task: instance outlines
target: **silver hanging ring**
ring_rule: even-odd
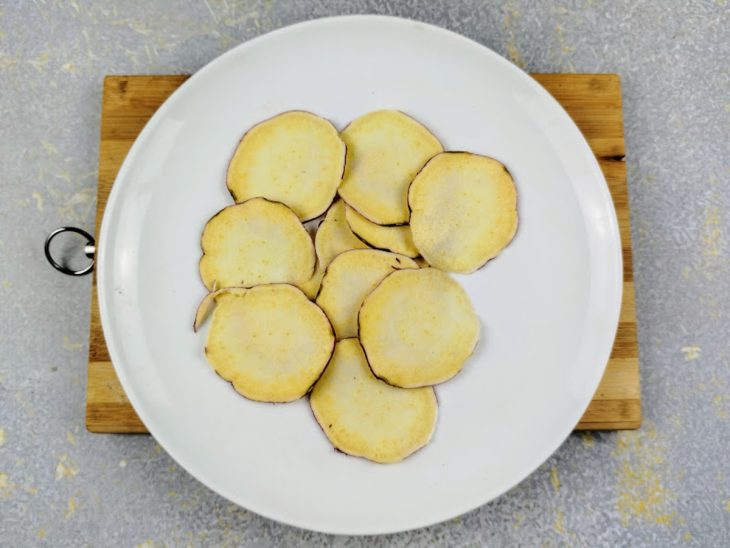
[[[88,232],[76,227],[60,227],[51,232],[46,239],[44,248],[45,256],[49,263],[57,270],[67,275],[74,276],[82,276],[91,272],[94,266],[95,246],[95,240]],[[57,236],[66,232],[70,232],[78,234],[86,238],[86,243],[84,247],[84,253],[87,258],[91,259],[91,263],[87,266],[79,270],[73,270],[55,260],[51,254],[50,247],[52,240]]]

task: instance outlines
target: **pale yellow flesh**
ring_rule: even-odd
[[[359,313],[359,336],[371,367],[375,375],[393,385],[403,387],[416,387],[436,384],[448,380],[460,371],[467,358],[471,355],[479,338],[479,322],[468,296],[461,286],[442,271],[432,268],[424,268],[416,270],[398,270],[386,277],[365,299]]]
[[[343,175],[346,153],[345,146],[336,129],[330,122],[311,113],[299,111],[289,111],[257,124],[244,135],[229,165],[226,184],[237,203],[255,197],[263,197],[286,204],[303,220],[309,220],[323,213],[333,200]]]
[[[269,283],[290,283],[296,285],[305,283],[312,275],[315,265],[315,255],[313,243],[305,228],[294,213],[284,205],[259,198],[254,198],[246,202],[223,209],[206,224],[201,241],[203,253],[199,266],[202,280],[208,289],[212,289],[214,281],[218,287],[243,286],[247,287]]]
[[[415,245],[422,255],[432,266],[450,272],[469,273],[481,267],[509,244],[516,232],[518,221],[516,204],[517,194],[513,179],[505,167],[499,162],[490,158],[470,153],[443,153],[431,159],[411,183],[409,194],[411,213],[410,225]]]
[[[414,243],[409,225],[387,226],[379,225],[368,220],[351,207],[346,205],[346,217],[349,225],[354,233],[361,239],[373,247],[397,253],[413,258],[418,256],[419,252]]]
[[[193,326],[193,331],[196,332],[202,324],[203,324],[214,308],[215,302],[215,297],[218,291],[218,284],[214,279],[210,290],[200,302],[196,311]]]
[[[365,249],[370,248],[353,233],[346,219],[345,212],[345,203],[341,200],[337,200],[329,209],[315,236],[315,246],[317,258],[316,272],[301,287],[310,298],[315,298],[319,290],[324,273],[327,267],[336,256],[346,251],[356,249]]]
[[[341,136],[347,147],[347,159],[344,176],[339,189],[340,196],[361,214],[373,222],[382,225],[401,224],[409,222],[409,213],[407,199],[408,187],[414,176],[431,157],[444,150],[436,137],[417,121],[401,112],[392,110],[383,110],[369,113],[355,120],[342,131]]]
[[[405,268],[418,268],[417,264],[411,259],[405,256],[377,250],[362,250],[347,251],[338,255],[328,266],[316,301],[331,321],[338,340],[357,336],[358,332],[357,316],[364,299],[385,277],[394,271]]]
[[[222,291],[215,298],[216,305],[206,347],[206,355],[210,364],[221,377],[231,382],[236,390],[245,397],[256,401],[277,402],[293,401],[305,395],[324,370],[333,350],[334,336],[331,325],[322,311],[297,288],[284,284],[271,284],[233,291]]]
[[[319,261],[317,261],[314,273],[307,281],[299,285],[300,288],[310,300],[315,300],[319,292],[324,274],[324,269],[320,267]]]
[[[195,332],[202,326],[210,315],[215,310],[216,304],[216,298],[225,293],[239,294],[242,295],[249,288],[237,287],[230,287],[218,289],[216,284],[214,284],[214,289],[205,296],[201,301],[196,311],[196,313],[193,328]]]
[[[402,389],[391,386],[373,376],[357,339],[346,339],[337,343],[330,363],[311,393],[310,404],[317,421],[332,444],[342,452],[381,463],[398,462],[424,446],[430,441],[437,419],[438,407],[433,388]]]
[[[419,256],[419,257],[414,258],[414,263],[415,261],[419,268],[426,268],[430,267],[430,265],[424,258]]]

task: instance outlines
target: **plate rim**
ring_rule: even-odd
[[[580,137],[580,145],[591,159],[590,163],[593,174],[603,183],[598,190],[609,207],[610,242],[614,244],[614,256],[611,263],[615,287],[611,290],[615,300],[610,305],[613,329],[602,352],[596,352],[596,361],[608,362],[618,327],[623,296],[623,262],[621,238],[615,206],[604,175],[596,157],[582,133],[570,116],[556,99],[525,71],[483,44],[450,30],[428,23],[407,18],[385,15],[338,15],[307,20],[284,26],[242,42],[208,62],[179,86],[153,114],[135,140],[119,169],[105,207],[98,236],[96,280],[99,309],[103,332],[113,367],[132,406],[153,437],[165,450],[169,456],[198,481],[220,496],[233,503],[268,519],[302,529],[331,534],[360,536],[389,534],[413,530],[444,522],[498,499],[528,478],[561,447],[576,425],[556,429],[559,442],[545,454],[532,459],[527,473],[493,496],[488,494],[477,504],[470,501],[457,507],[453,506],[436,518],[430,516],[402,527],[371,528],[354,531],[348,528],[321,527],[270,512],[244,506],[223,489],[209,485],[184,457],[171,451],[153,420],[140,402],[122,365],[120,346],[110,325],[112,308],[107,297],[109,289],[106,279],[107,248],[104,244],[109,233],[114,230],[113,219],[116,205],[124,191],[124,181],[147,136],[153,131],[177,97],[214,68],[253,44],[260,44],[272,38],[304,26],[351,24],[366,21],[416,26],[441,35],[447,39],[461,42],[466,46],[479,50],[497,62],[520,74],[532,89],[557,107]],[[590,395],[575,424],[588,407],[605,371],[605,364],[594,376],[591,383]]]

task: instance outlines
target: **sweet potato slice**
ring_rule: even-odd
[[[338,340],[358,336],[357,316],[364,299],[387,275],[396,270],[404,268],[418,268],[417,264],[411,259],[405,256],[377,250],[358,249],[344,252],[336,256],[329,265],[323,278],[320,291],[316,301],[331,321]]]
[[[264,121],[251,128],[243,137],[229,165],[226,185],[237,203],[256,197],[263,197],[283,203],[291,208],[303,221],[315,218],[324,212],[332,202],[343,175],[346,155],[346,148],[335,127],[328,121],[309,112],[289,111]]]
[[[510,243],[516,231],[518,221],[516,205],[517,195],[513,179],[504,165],[493,159],[475,154],[462,152],[446,152],[432,158],[414,179],[409,189],[409,203],[411,210],[410,224],[415,244],[421,254],[432,266],[450,272],[469,273],[481,267]]]
[[[419,267],[420,268],[427,268],[431,266],[423,257],[420,256],[413,259]]]
[[[347,146],[347,159],[344,176],[338,192],[347,203],[372,222],[383,225],[401,224],[409,222],[409,213],[407,199],[408,187],[414,176],[431,157],[444,150],[436,137],[417,121],[401,112],[392,110],[382,110],[369,113],[356,119],[342,131],[341,136]]]
[[[434,430],[438,413],[437,399],[432,388],[401,389],[389,385],[373,376],[358,340],[350,338],[337,342],[331,361],[310,395],[310,404],[316,419],[333,446],[346,454],[362,457],[380,463],[391,463],[400,461],[428,443]]]
[[[255,198],[237,205],[226,207],[209,220],[203,232],[201,243],[203,254],[199,264],[202,281],[210,291],[215,280],[218,287],[242,286],[247,287],[269,283],[290,283],[296,285],[305,283],[313,274],[315,263],[315,253],[311,238],[295,214],[285,205],[260,198]]]
[[[352,231],[345,217],[345,203],[341,200],[337,200],[331,206],[316,233],[315,240],[315,246],[317,258],[317,265],[314,274],[301,287],[310,298],[314,299],[318,293],[325,270],[332,260],[342,252],[354,249],[367,249],[368,245],[358,238]]]
[[[401,254],[413,258],[419,256],[419,251],[415,246],[409,225],[387,226],[379,225],[368,220],[351,207],[346,205],[346,217],[349,225],[353,232],[361,239],[372,247]]]
[[[465,361],[474,350],[479,334],[479,322],[468,296],[461,286],[442,271],[432,268],[423,268],[416,270],[398,270],[387,276],[365,299],[359,313],[359,336],[371,367],[376,376],[395,386],[409,388],[436,384],[448,380],[460,371]]]
[[[279,402],[293,401],[305,395],[319,377],[329,361],[334,345],[334,335],[328,319],[319,307],[313,303],[296,287],[285,284],[269,284],[248,289],[222,290],[215,297],[216,304],[206,346],[206,355],[210,364],[221,377],[231,382],[236,390],[245,397],[256,401]]]
[[[324,269],[320,267],[319,260],[317,263],[314,273],[307,281],[299,285],[301,289],[310,300],[315,300],[320,289],[322,280],[324,275]]]

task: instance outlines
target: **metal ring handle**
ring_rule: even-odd
[[[79,228],[78,227],[59,227],[53,231],[47,236],[44,247],[45,256],[49,263],[57,270],[67,275],[74,276],[82,276],[90,273],[93,269],[95,263],[94,259],[95,251],[95,240],[89,233]],[[91,259],[91,263],[83,269],[77,270],[72,270],[56,261],[52,256],[50,250],[50,246],[53,239],[57,236],[66,232],[72,232],[84,236],[87,242],[84,248],[84,253],[87,258]]]

